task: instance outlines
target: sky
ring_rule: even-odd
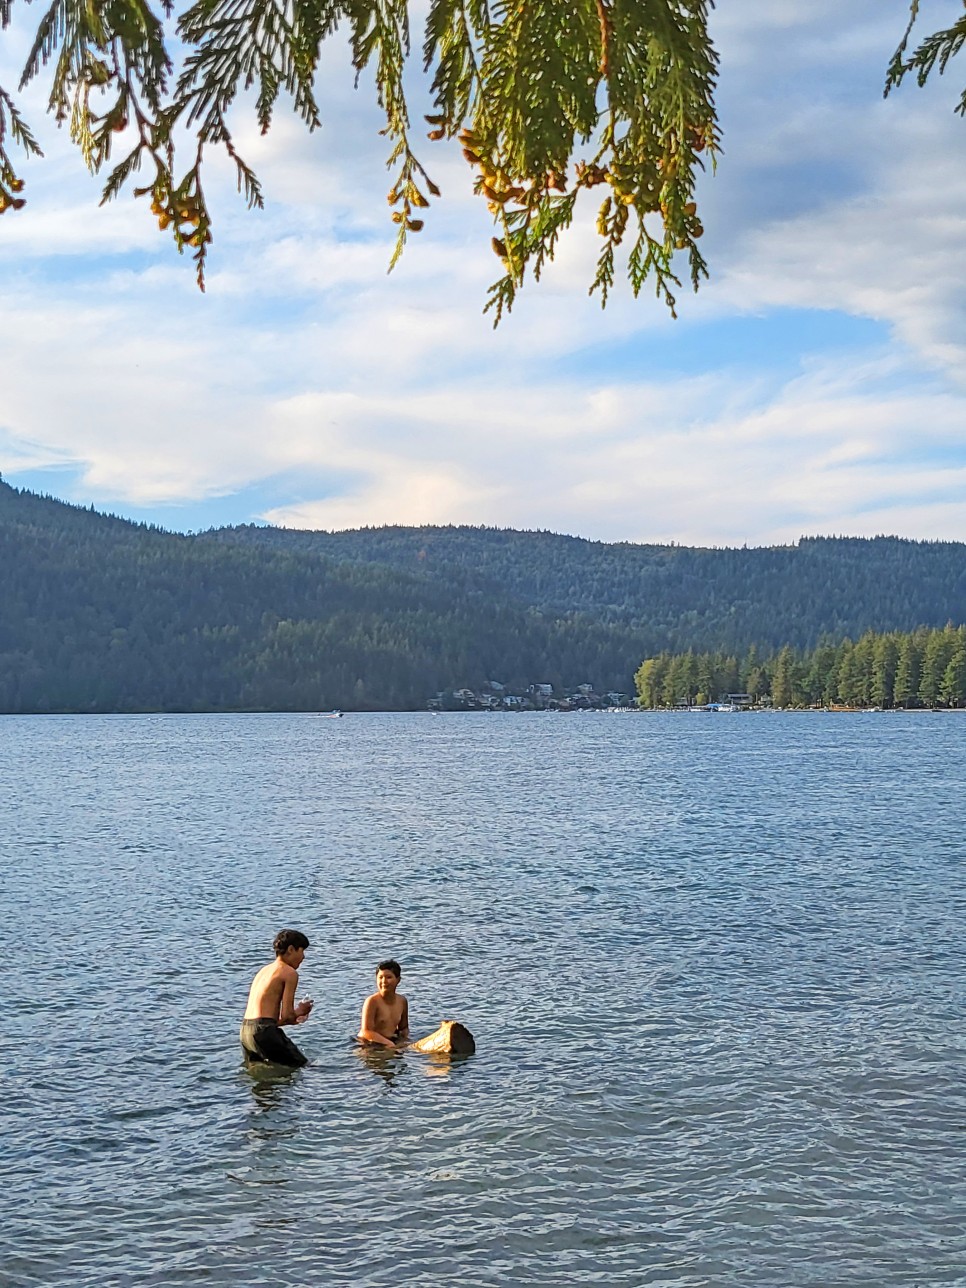
[[[538,285],[528,281],[512,313],[495,331],[481,308],[498,266],[490,248],[491,220],[455,144],[427,143],[422,155],[443,193],[391,275],[385,141],[370,84],[355,88],[345,46],[338,37],[322,62],[322,129],[310,135],[282,104],[265,139],[247,111],[235,115],[236,142],[265,185],[266,210],[248,212],[225,165],[213,161],[208,187],[216,221],[206,294],[196,290],[193,268],[130,195],[99,209],[100,185],[48,115],[42,86],[18,98],[47,155],[25,165],[27,208],[0,219],[0,474],[10,484],[181,532],[249,521],[323,530],[387,524],[467,524],[549,530],[600,540],[726,546],[783,544],[820,534],[966,540],[966,122],[953,112],[966,78],[966,53],[923,90],[910,83],[883,99],[884,70],[908,20],[907,0],[721,0],[711,25],[722,62],[717,98],[725,151],[698,191],[711,277],[697,295],[681,290],[677,322],[654,296],[618,285],[605,312],[587,293],[597,252],[592,205]],[[0,43],[0,85],[15,90],[35,9],[20,8]],[[953,0],[923,0],[923,33],[961,15]]]

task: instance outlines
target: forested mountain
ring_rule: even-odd
[[[515,687],[542,680],[558,687],[585,682],[628,690],[645,645],[641,635],[578,616],[557,621],[503,598],[484,597],[467,577],[430,575],[236,544],[175,535],[12,489],[0,481],[0,711],[53,711],[422,708],[437,690],[498,679]]]
[[[801,649],[874,630],[894,631],[966,621],[966,547],[952,543],[810,539],[790,548],[732,550],[603,544],[551,534],[472,528],[369,529],[335,534],[243,527],[190,536],[173,534],[11,488],[0,480],[0,711],[420,709],[435,692],[497,680],[513,690],[535,683],[630,692],[642,658],[691,650],[743,654],[754,645],[765,658],[787,645]]]
[[[869,629],[902,630],[966,621],[966,545],[950,542],[920,542],[891,538],[803,538],[796,546],[709,549],[624,543],[608,544],[549,533],[466,527],[384,527],[332,533],[245,526],[210,532],[205,539],[321,555],[347,562],[386,565],[405,571],[424,570],[444,576],[464,573],[485,593],[506,595],[551,615],[581,612],[607,623],[638,626],[649,642],[649,651],[699,649],[813,647],[824,638],[857,637]]]

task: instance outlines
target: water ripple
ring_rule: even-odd
[[[4,894],[4,1153],[15,1210],[0,1229],[3,1285],[132,1288],[151,1285],[353,1285],[626,1285],[630,1288],[907,1288],[966,1283],[966,1101],[962,927],[966,910],[961,803],[966,793],[966,720],[792,715],[733,719],[357,716],[330,723],[309,716],[53,718],[0,720],[0,864]],[[303,973],[318,1009],[299,1037],[313,1063],[301,1072],[242,1069],[236,1031],[246,984],[282,924],[303,925],[314,940]],[[466,1062],[364,1055],[348,1044],[375,960],[399,956],[417,1030],[455,1013],[477,1033],[479,1054]]]

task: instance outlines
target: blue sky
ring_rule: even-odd
[[[196,292],[192,270],[130,196],[99,211],[99,189],[33,92],[23,101],[48,156],[26,167],[28,207],[0,220],[0,296],[5,328],[0,363],[0,471],[8,482],[181,531],[252,520],[323,529],[386,523],[468,523],[557,530],[597,539],[728,545],[777,543],[821,533],[966,540],[966,123],[954,114],[966,61],[922,92],[911,84],[883,101],[884,69],[907,20],[906,0],[855,0],[851,3],[725,0],[715,14],[725,155],[700,192],[711,279],[696,297],[682,290],[677,323],[655,299],[618,291],[605,312],[586,293],[596,253],[592,214],[564,243],[556,262],[495,333],[480,312],[494,269],[488,217],[456,149],[427,144],[425,156],[444,194],[391,276],[385,273],[392,247],[379,116],[365,87],[354,91],[344,48],[333,46],[324,66],[323,129],[311,136],[283,109],[267,140],[239,113],[236,136],[266,185],[267,211],[247,213],[226,169],[212,166],[216,228],[207,295]],[[0,40],[0,84],[12,87],[23,51],[29,8]],[[924,6],[927,24],[956,18],[962,6],[938,0]]]

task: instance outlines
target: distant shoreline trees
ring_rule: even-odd
[[[730,693],[748,693],[753,702],[786,708],[834,706],[896,708],[966,707],[966,626],[949,624],[942,629],[921,628],[911,632],[866,632],[856,641],[847,638],[836,644],[826,642],[811,650],[799,650],[787,645],[764,658],[754,646],[741,655],[722,652],[664,652],[643,661],[634,678],[640,707],[654,709],[686,704],[702,705]]]

